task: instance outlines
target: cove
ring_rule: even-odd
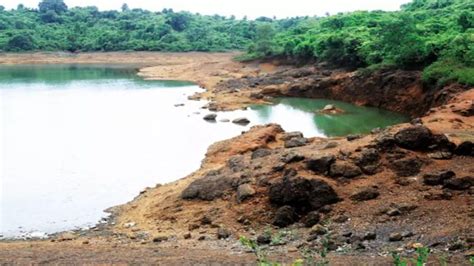
[[[108,215],[102,210],[129,201],[145,188],[179,179],[198,169],[208,146],[217,141],[233,137],[255,124],[278,123],[287,131],[301,131],[307,136],[341,136],[357,133],[365,133],[376,127],[382,127],[406,121],[404,116],[373,108],[361,107],[336,101],[290,98],[277,99],[273,105],[254,106],[244,111],[218,112],[217,123],[208,123],[201,118],[210,112],[202,108],[206,101],[190,101],[186,98],[202,89],[190,82],[172,81],[148,81],[137,77],[135,66],[123,65],[22,65],[18,66],[0,66],[0,101],[1,155],[2,159],[0,209],[0,235],[5,238],[39,235],[94,226],[100,219]],[[330,116],[314,112],[327,104],[333,104],[347,112],[343,114]],[[230,123],[220,123],[220,119],[226,118],[231,120],[238,117],[247,117],[252,123],[244,127]]]

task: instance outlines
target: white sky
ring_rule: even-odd
[[[127,2],[130,8],[141,8],[156,11],[160,11],[164,8],[172,8],[176,11],[182,11],[182,10],[209,15],[217,14],[227,16],[234,15],[240,18],[246,15],[250,18],[254,18],[261,16],[284,18],[285,17],[312,15],[323,15],[327,12],[334,14],[338,12],[343,12],[359,10],[385,10],[390,11],[399,9],[400,5],[412,1],[410,0],[143,0],[139,1],[125,0],[105,0],[101,1],[93,0],[64,0],[69,7],[78,6],[89,6],[94,5],[103,10],[119,9],[124,2]],[[0,5],[4,6],[8,9],[14,8],[21,3],[28,7],[37,7],[39,0],[1,0]]]

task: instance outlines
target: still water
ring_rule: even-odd
[[[18,237],[36,235],[92,226],[105,216],[103,209],[129,201],[145,187],[176,180],[189,174],[198,168],[208,146],[216,141],[236,136],[253,125],[273,122],[281,124],[288,131],[300,130],[307,136],[338,136],[356,133],[365,133],[376,127],[382,127],[405,121],[404,116],[372,108],[359,107],[335,101],[303,99],[280,99],[270,106],[255,106],[245,111],[218,113],[218,120],[225,118],[247,117],[253,122],[248,126],[244,127],[229,123],[208,123],[201,118],[210,112],[201,108],[207,102],[201,101],[188,101],[187,97],[201,90],[192,83],[173,81],[145,81],[136,76],[133,68],[124,66],[82,65],[38,65],[34,66],[0,66],[0,237]],[[322,108],[327,104],[334,104],[348,113],[332,116],[316,114],[315,110]]]

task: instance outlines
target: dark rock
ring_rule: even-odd
[[[333,188],[324,181],[316,179],[308,179],[301,177],[284,177],[281,181],[275,183],[270,186],[269,193],[270,202],[281,206],[284,205],[289,205],[293,206],[301,211],[306,211],[317,210],[326,205],[335,203],[339,201],[339,198]]]
[[[234,172],[239,172],[245,169],[245,165],[244,158],[242,155],[238,155],[230,158],[227,162],[227,166]]]
[[[345,231],[340,234],[344,237],[350,237],[354,234],[350,231]]]
[[[391,233],[389,236],[389,241],[394,242],[400,241],[404,238],[403,237],[401,233]]]
[[[209,114],[203,117],[203,119],[207,121],[216,121],[217,115],[215,114]]]
[[[350,198],[355,201],[364,201],[371,200],[377,198],[380,194],[376,188],[371,187],[367,187],[360,190],[353,194]]]
[[[308,236],[306,240],[307,242],[311,242],[316,240],[320,237],[319,236],[318,234],[310,234],[309,238]]]
[[[353,141],[361,138],[361,135],[349,135],[345,138],[349,141]]]
[[[254,188],[249,184],[243,184],[239,186],[237,190],[237,198],[238,202],[241,202],[253,196],[256,192]]]
[[[343,214],[339,215],[337,215],[332,218],[332,221],[336,223],[344,223],[349,220],[349,217]]]
[[[329,176],[334,177],[340,177],[351,178],[359,176],[362,174],[360,168],[355,165],[348,162],[346,162],[336,161],[335,163],[331,164],[329,172]]]
[[[292,148],[304,146],[308,144],[308,139],[304,138],[292,138],[292,139],[285,141],[284,146],[286,148]]]
[[[464,243],[460,241],[455,241],[457,242],[452,243],[448,246],[448,250],[451,251],[461,250],[465,248],[466,247]]]
[[[312,171],[317,174],[327,174],[330,168],[331,164],[335,162],[335,160],[336,160],[334,155],[318,155],[310,158],[306,161],[306,167],[307,169]]]
[[[375,240],[377,235],[376,234],[375,232],[368,232],[363,236],[363,240],[369,240],[367,241],[374,240]]]
[[[206,240],[206,236],[200,236],[198,239],[198,241],[202,241]]]
[[[407,177],[416,175],[420,172],[422,165],[423,167],[423,163],[420,159],[416,158],[405,158],[403,159],[397,160],[392,162],[389,166],[395,173],[397,176],[402,177]]]
[[[414,236],[415,234],[411,231],[407,231],[402,233],[402,238],[409,238]]]
[[[204,225],[208,225],[212,224],[212,220],[209,216],[205,215],[200,219],[201,224]]]
[[[474,156],[474,143],[470,141],[464,141],[458,146],[457,147],[454,152],[456,155],[467,156]]]
[[[427,127],[420,125],[416,126],[412,126],[408,128],[403,129],[396,133],[395,138],[397,145],[403,148],[410,150],[439,150],[452,151],[456,146],[448,140],[446,136],[442,135],[434,135]]]
[[[153,242],[158,243],[163,242],[168,240],[168,237],[166,236],[158,236],[153,238]]]
[[[253,159],[262,158],[270,155],[273,152],[269,149],[263,148],[261,148],[252,152],[251,158]]]
[[[219,198],[223,196],[225,191],[232,189],[235,182],[235,178],[226,176],[209,174],[205,176],[192,182],[187,188],[182,191],[181,198],[188,200],[195,199],[199,199],[209,201]]]
[[[290,152],[282,156],[281,161],[287,164],[288,164],[301,161],[305,159],[306,158],[302,155],[298,153],[294,152]]]
[[[285,141],[292,140],[290,139],[297,138],[303,138],[303,133],[299,132],[289,132],[285,133],[282,139]]]
[[[321,219],[321,215],[316,211],[311,211],[313,212],[310,212],[303,218],[302,223],[303,223],[305,227],[310,228],[308,227],[312,227],[316,224],[319,223],[320,219]]]
[[[444,184],[444,181],[451,178],[455,177],[455,173],[452,171],[439,171],[441,172],[429,173],[424,175],[423,178],[423,183],[431,186],[440,185]]]
[[[381,148],[386,148],[391,147],[396,144],[396,141],[394,136],[389,133],[382,133],[376,137],[375,142],[376,145]]]
[[[272,171],[275,172],[280,172],[284,170],[286,165],[285,163],[281,163],[279,164],[278,164],[272,167]]]
[[[427,127],[423,126],[412,126],[401,130],[395,134],[395,138],[397,145],[403,148],[413,150],[427,150],[429,146],[433,145],[433,135],[431,131]]]
[[[219,228],[217,231],[217,238],[220,239],[226,239],[230,237],[231,236],[231,232],[228,230],[224,228]]]
[[[186,233],[185,235],[184,233],[184,237],[183,235],[184,239],[188,240],[186,239],[191,239],[192,237],[191,233]]]
[[[280,227],[286,227],[296,222],[297,215],[294,208],[290,206],[283,206],[278,209],[276,213],[273,221],[273,225]]]
[[[412,119],[410,123],[413,125],[422,125],[423,123],[422,119],[420,118],[414,118],[416,119]]]
[[[257,244],[261,245],[270,244],[272,239],[271,235],[266,233],[259,235],[256,240],[257,242]]]
[[[188,230],[191,231],[198,229],[199,229],[200,226],[197,224],[189,224],[188,226]]]
[[[319,210],[320,213],[322,213],[326,214],[331,212],[332,211],[332,207],[329,205],[328,205],[321,207]]]
[[[240,125],[244,125],[244,126],[249,124],[251,122],[246,118],[237,118],[233,120],[232,123]]]
[[[444,181],[444,186],[442,187],[454,190],[468,190],[474,183],[474,177],[470,176],[466,176],[461,178],[449,179]]]
[[[379,153],[376,149],[372,148],[368,148],[370,149],[365,149],[356,157],[355,161],[358,166],[363,167],[361,166],[366,166],[378,164],[380,157]]]
[[[431,192],[424,196],[425,199],[430,200],[451,200],[453,196],[451,192],[444,190],[440,192]]]

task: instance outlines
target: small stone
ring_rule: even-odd
[[[198,239],[198,241],[202,241],[206,240],[206,236],[200,236]]]
[[[355,165],[348,162],[342,162],[338,161],[330,165],[329,176],[334,177],[338,177],[353,178],[361,175],[362,173],[360,169],[360,168]]]
[[[262,158],[268,156],[272,153],[270,149],[262,148],[261,148],[252,152],[251,159],[253,160],[258,158]]]
[[[186,233],[185,235],[184,233],[184,237],[183,235],[184,239],[188,240],[186,239],[191,239],[192,237],[191,233]]]
[[[157,236],[153,238],[153,242],[158,243],[163,242],[168,240],[168,237],[166,236]]]
[[[376,188],[370,187],[366,187],[368,188],[364,188],[354,193],[350,198],[355,201],[365,201],[369,200],[376,199],[380,194]]]
[[[329,170],[332,163],[334,163],[336,159],[334,155],[318,155],[310,158],[306,161],[306,168],[312,171],[317,174],[326,174]]]
[[[359,135],[349,135],[345,138],[349,141],[353,141],[361,138],[361,136]]]
[[[463,242],[459,241],[456,242],[449,245],[448,250],[453,251],[460,250],[465,248],[465,244]]]
[[[401,215],[401,214],[400,210],[396,208],[391,208],[393,209],[388,210],[386,214],[389,216],[393,216],[391,217],[396,216]]]
[[[226,239],[230,237],[231,236],[231,232],[228,230],[224,228],[219,228],[217,231],[217,238],[220,239]]]
[[[287,164],[298,162],[299,162],[305,159],[306,158],[302,155],[298,153],[294,152],[290,152],[282,156],[281,161]]]
[[[326,111],[331,111],[336,109],[337,108],[333,105],[329,104],[327,105],[321,110]]]
[[[256,240],[259,245],[261,245],[270,244],[272,239],[271,235],[266,233],[259,235]]]
[[[376,238],[376,233],[374,232],[368,232],[363,236],[363,240],[375,240]]]
[[[403,232],[402,234],[402,238],[407,238],[411,237],[415,235],[412,231],[406,231],[408,232]]]
[[[87,240],[86,240],[81,243],[84,245],[88,245],[90,242]]]
[[[442,151],[438,151],[440,152],[436,152],[428,154],[428,158],[429,157],[436,160],[448,160],[452,158],[453,156],[454,155],[450,152]]]
[[[336,223],[344,223],[349,220],[349,217],[345,215],[337,215],[333,217],[332,221]]]
[[[311,235],[324,235],[328,233],[328,230],[323,226],[319,224],[314,225],[311,229],[310,232]]]
[[[343,231],[341,235],[344,237],[351,237],[353,233],[350,231],[345,231],[344,233]]]
[[[403,238],[402,234],[398,233],[391,233],[389,236],[389,241],[394,242],[401,241]]]
[[[188,230],[191,231],[198,229],[199,229],[200,226],[197,224],[189,224],[188,226]]]
[[[208,216],[207,215],[203,216],[200,220],[201,224],[204,225],[208,225],[212,224],[212,219]]]
[[[223,123],[227,123],[231,121],[230,120],[225,118],[223,119],[218,120]]]

